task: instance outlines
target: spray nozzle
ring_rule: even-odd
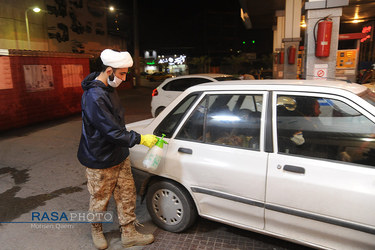
[[[169,144],[164,140],[162,139],[167,135],[163,134],[162,133],[162,137],[157,139],[157,141],[155,145],[161,148],[163,148],[164,144]]]

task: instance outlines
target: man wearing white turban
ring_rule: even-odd
[[[134,131],[127,131],[124,118],[124,111],[119,97],[115,88],[125,81],[128,70],[133,64],[132,58],[128,52],[120,52],[109,49],[105,49],[101,54],[102,66],[102,71],[89,74],[82,82],[83,93],[81,102],[82,108],[82,133],[77,156],[82,165],[86,167],[87,184],[90,195],[90,212],[99,212],[106,211],[109,200],[113,193],[116,203],[119,222],[121,229],[121,236],[122,244],[126,247],[149,244],[153,242],[154,238],[152,234],[139,234],[134,227],[137,222],[135,212],[136,192],[129,159],[129,148],[139,143],[151,148],[156,142],[158,137],[151,134],[141,135]],[[95,246],[99,249],[105,249],[109,246],[104,236],[101,223],[92,223],[92,238]]]

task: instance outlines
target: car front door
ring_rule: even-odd
[[[352,101],[360,97],[347,98],[334,95],[273,92],[273,124],[274,146],[275,151],[269,155],[266,190],[265,229],[273,233],[335,249],[375,249],[375,142],[374,138],[375,132],[374,117]]]
[[[202,95],[196,106],[183,121],[169,142],[165,164],[160,171],[168,173],[169,177],[183,184],[192,195],[201,216],[247,228],[264,229],[264,208],[267,156],[263,149],[263,140],[261,136],[264,132],[262,120],[265,108],[263,102],[266,97],[266,92],[259,92],[233,93],[211,93]]]

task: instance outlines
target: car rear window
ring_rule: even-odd
[[[375,131],[375,124],[363,114],[344,101],[335,99],[310,96],[302,96],[280,95],[277,100],[288,100],[288,107],[281,104],[277,106],[277,127],[278,151],[282,153],[348,162],[371,166],[375,166],[375,144],[373,138]]]
[[[237,80],[241,80],[237,77],[230,76],[228,77],[216,77],[215,79],[218,81],[224,81]]]
[[[180,79],[176,79],[172,80],[164,86],[163,87],[164,90],[171,91],[183,91],[190,87],[200,84],[204,83],[211,82],[211,80],[204,78],[184,78]]]

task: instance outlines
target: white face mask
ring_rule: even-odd
[[[114,78],[112,82],[109,77],[108,77],[107,81],[110,86],[114,88],[116,88],[122,83],[122,79],[119,78],[114,75]]]
[[[301,145],[305,143],[305,138],[304,140],[303,133],[300,131],[296,133],[289,139],[292,141],[296,144],[299,145]]]

